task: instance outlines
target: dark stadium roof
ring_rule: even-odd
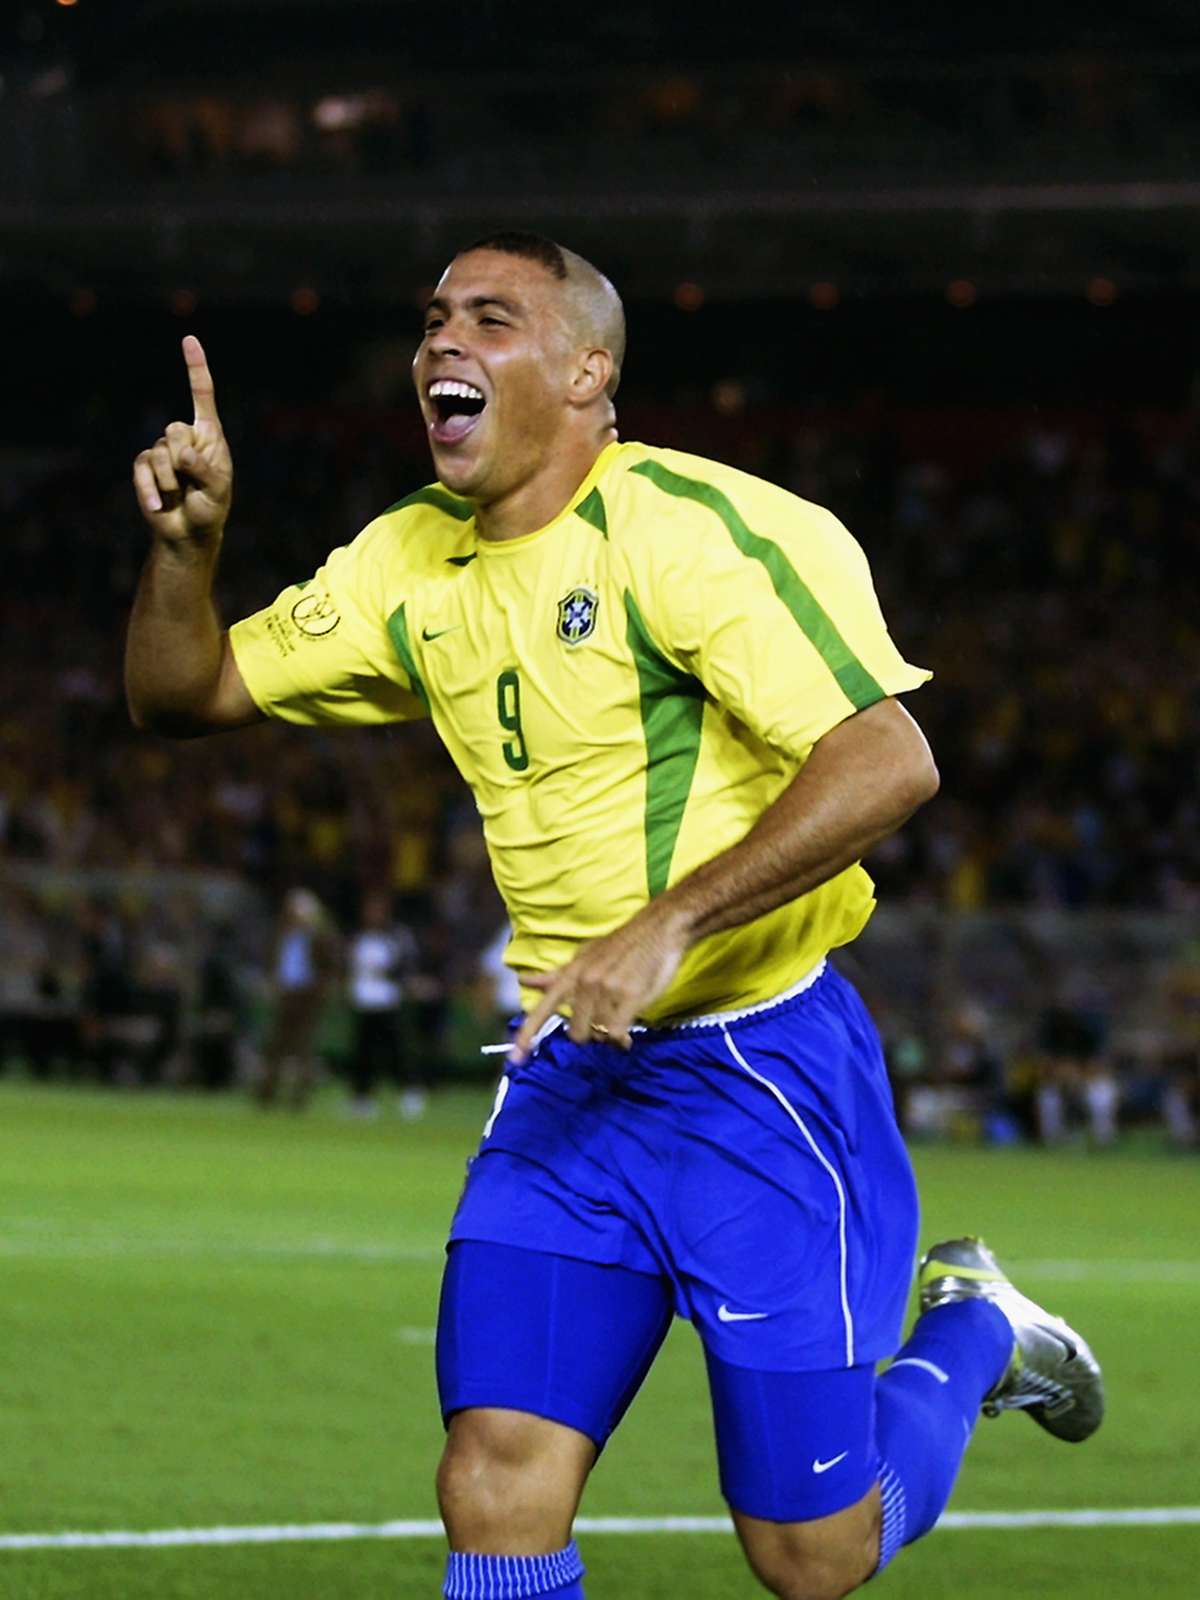
[[[548,27],[546,7],[507,0],[475,0],[466,13],[415,0],[127,0],[121,5],[82,0],[66,9],[42,0],[22,0],[0,22],[0,59],[31,44],[58,49],[72,41],[83,45],[88,74],[134,75],[147,65],[187,70],[209,63],[227,69],[240,52],[260,60],[326,50],[351,41],[362,49],[384,49],[406,64],[445,66],[583,65],[614,66],[651,60],[663,65],[723,64],[785,57],[975,59],[1003,54],[1104,48],[1141,53],[1200,47],[1200,9],[1186,0],[1145,0],[1136,8],[1110,0],[1062,0],[1041,8],[936,4],[910,7],[846,0],[832,7],[649,3],[558,7]]]
[[[932,5],[908,8],[849,0],[831,8],[648,4],[563,8],[478,0],[465,12],[402,0],[20,0],[0,13],[0,288],[68,296],[79,286],[128,299],[160,298],[182,288],[224,303],[276,302],[303,281],[330,298],[381,303],[428,276],[463,238],[508,224],[560,234],[609,263],[632,295],[668,299],[681,280],[700,279],[709,298],[801,294],[830,279],[848,296],[935,292],[969,279],[982,295],[1082,293],[1098,277],[1129,291],[1200,288],[1200,5],[1149,0],[1136,11],[1110,0],[1065,0],[1039,9]],[[370,103],[385,111],[333,132],[321,118]],[[669,105],[674,92],[691,99],[682,118]]]

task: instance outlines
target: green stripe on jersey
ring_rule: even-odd
[[[470,502],[453,495],[437,485],[429,485],[390,505],[381,515],[386,515],[416,505],[427,505],[443,512],[459,521],[469,521],[474,514],[474,508]]]
[[[630,470],[649,479],[664,492],[702,504],[719,516],[740,552],[760,562],[768,573],[776,593],[815,648],[850,702],[858,711],[886,697],[886,692],[849,648],[833,622],[777,544],[750,531],[727,496],[712,484],[678,475],[654,460],[645,460]]]
[[[416,666],[410,640],[404,602],[388,617],[387,626],[388,633],[402,667],[410,681],[413,692],[419,696],[426,708],[430,709],[429,698]]]
[[[577,515],[601,532],[606,541],[608,536],[606,511],[603,499],[598,489],[594,488],[575,509]]]
[[[705,691],[699,681],[671,664],[655,646],[632,594],[626,590],[627,640],[634,658],[639,681],[640,703],[647,757],[644,828],[648,892],[653,898],[668,886],[673,855],[684,816],[700,748]]]

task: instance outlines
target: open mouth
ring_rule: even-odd
[[[434,411],[430,432],[434,440],[441,444],[452,445],[461,442],[474,429],[487,403],[483,393],[474,385],[458,380],[437,380],[429,386],[428,396]]]

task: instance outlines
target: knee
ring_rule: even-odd
[[[877,1569],[879,1556],[879,1523],[875,1496],[850,1512],[812,1523],[778,1524],[759,1522],[750,1524],[739,1518],[739,1529],[750,1565],[764,1587],[780,1600],[841,1600],[865,1583]]]
[[[865,1583],[875,1570],[877,1559],[869,1562],[827,1554],[819,1556],[806,1556],[767,1564],[751,1561],[755,1572],[766,1589],[780,1600],[841,1600]]]
[[[449,1518],[473,1508],[483,1509],[492,1501],[505,1502],[519,1483],[530,1456],[529,1444],[522,1429],[494,1418],[483,1418],[476,1414],[467,1413],[453,1419],[437,1474],[437,1493],[444,1517]]]
[[[863,1585],[878,1566],[878,1554],[867,1557],[860,1549],[822,1550],[821,1554],[781,1554],[777,1559],[762,1563],[750,1557],[750,1564],[765,1588],[782,1600],[840,1600]]]
[[[497,1553],[534,1553],[561,1548],[566,1543],[593,1449],[589,1441],[567,1429],[517,1412],[467,1411],[453,1418],[437,1476],[438,1501],[453,1548]]]

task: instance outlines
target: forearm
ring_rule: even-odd
[[[937,790],[937,771],[922,735],[896,702],[885,702],[849,720],[816,746],[807,764],[742,840],[685,877],[651,904],[655,913],[678,921],[689,945],[712,933],[749,922],[810,891],[848,867],[894,831]]]
[[[222,628],[211,594],[220,539],[202,542],[191,540],[178,546],[155,540],[143,569],[128,629],[125,659],[126,696],[132,719],[136,726],[179,735],[202,731],[205,708],[211,704],[219,684],[225,645]]]
[[[612,933],[584,946],[566,965],[550,973],[524,975],[525,984],[542,992],[540,1003],[527,1015],[512,1044],[514,1061],[526,1059],[539,1030],[556,1010],[570,1013],[570,1038],[582,1043],[597,1035],[628,1048],[632,1021],[668,988],[688,948],[706,936],[750,921],[811,890],[838,873],[896,828],[936,791],[938,780],[932,757],[918,727],[895,700],[887,700],[856,714],[817,743],[800,773],[739,842],[676,883]]]

